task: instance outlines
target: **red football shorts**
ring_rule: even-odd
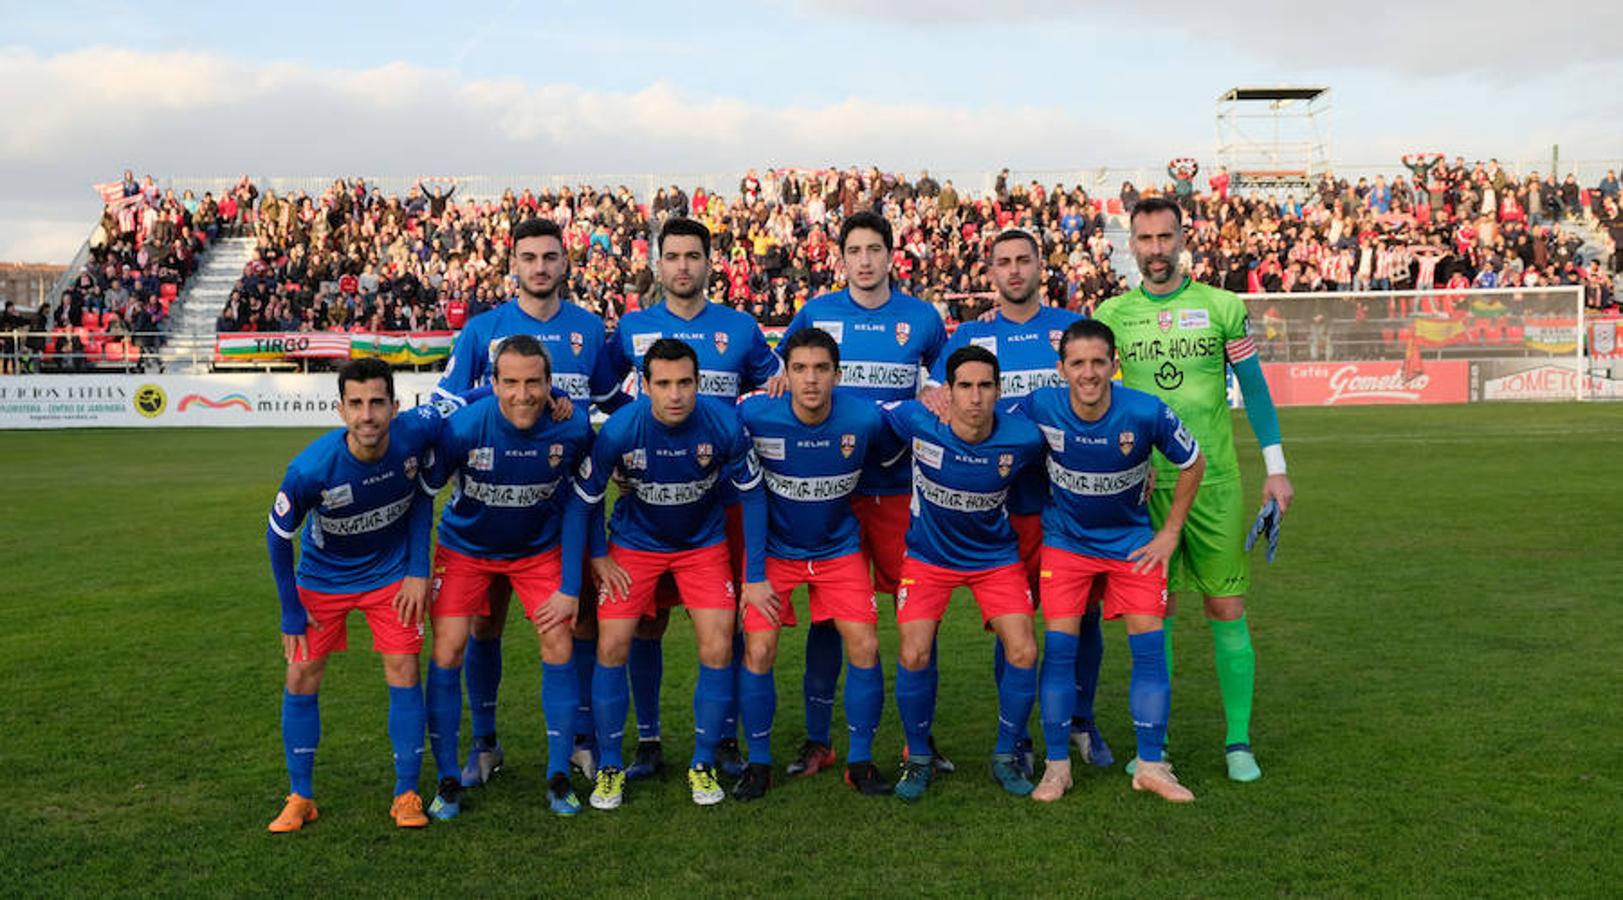
[[[635,618],[655,615],[656,588],[661,576],[668,573],[672,576],[681,603],[690,609],[734,609],[737,602],[733,581],[729,571],[728,552],[724,542],[692,550],[676,552],[639,551],[610,543],[609,554],[631,577],[630,596],[624,600],[614,600],[602,586],[599,590],[597,615],[599,620]]]
[[[742,511],[741,503],[734,503],[726,508],[726,545],[729,556],[729,570],[734,573],[735,587],[742,584],[745,560]],[[661,576],[656,587],[655,598],[656,608],[660,610],[671,609],[683,604],[674,578],[668,573]]]
[[[431,617],[435,619],[490,614],[489,596],[493,587],[517,592],[527,616],[533,620],[538,609],[561,585],[561,550],[557,548],[524,558],[505,560],[479,558],[457,552],[442,545],[436,548],[434,564],[434,588],[431,603]]]
[[[1026,515],[1009,514],[1008,520],[1017,536],[1019,558],[1034,596],[1040,600],[1040,583],[1039,574],[1041,569],[1042,529],[1040,514]]]
[[[884,496],[852,495],[851,505],[859,524],[862,551],[872,564],[874,589],[879,593],[896,594],[900,581],[905,550],[905,535],[910,523],[909,494]]]
[[[798,623],[790,598],[795,589],[803,584],[808,586],[808,604],[810,620],[814,623],[835,620],[877,625],[877,608],[867,561],[859,551],[827,560],[786,560],[769,557],[766,561],[767,579],[783,602],[780,614],[782,626],[795,627]],[[744,627],[746,631],[770,631],[775,627],[752,606],[745,604]]]
[[[397,582],[363,593],[323,593],[298,587],[299,598],[308,615],[306,634],[310,660],[321,658],[334,651],[347,649],[347,616],[353,609],[362,611],[373,636],[373,651],[384,654],[418,654],[422,649],[425,630],[421,623],[402,625],[393,606],[393,600],[403,583]]]
[[[953,590],[960,586],[969,587],[981,611],[983,626],[999,616],[1014,614],[1034,615],[1034,602],[1021,564],[1013,563],[989,570],[963,571],[940,567],[906,556],[903,561],[897,599],[897,618],[899,623],[921,620],[940,621],[946,611]]]
[[[1051,546],[1043,546],[1042,551],[1043,610],[1045,618],[1052,619],[1082,616],[1091,598],[1103,593],[1103,616],[1111,620],[1130,613],[1165,618],[1167,601],[1167,579],[1159,567],[1141,575],[1133,572],[1134,562],[1089,557]]]

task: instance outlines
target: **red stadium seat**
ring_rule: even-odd
[[[103,357],[107,362],[124,362],[126,345],[121,342],[113,341],[108,341],[101,345],[101,349]]]
[[[178,296],[179,284],[166,282],[161,285],[159,295],[160,300],[169,301],[174,299]]]

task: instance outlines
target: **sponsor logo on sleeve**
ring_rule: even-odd
[[[768,437],[753,437],[754,448],[761,459],[780,461],[786,459],[786,452],[785,439],[780,437],[776,438]]]
[[[291,501],[285,492],[278,492],[276,496],[273,508],[276,515],[280,517],[285,517],[291,510]]]
[[[915,437],[912,443],[912,450],[916,460],[922,464],[939,469],[943,463],[945,452],[942,446]]]

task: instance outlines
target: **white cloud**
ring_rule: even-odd
[[[39,217],[0,222],[0,258],[28,253],[64,260],[94,223],[98,203],[89,185],[116,177],[126,167],[160,176],[291,175],[476,173],[525,175],[572,173],[727,173],[764,165],[874,164],[910,169],[994,168],[1010,160],[1035,167],[1062,167],[1096,157],[1075,148],[1107,146],[1127,155],[1148,150],[1134,141],[1085,125],[1064,109],[959,107],[848,99],[821,106],[767,106],[726,98],[693,98],[667,82],[625,92],[595,90],[564,83],[533,85],[514,79],[468,80],[451,71],[395,62],[368,69],[323,69],[292,63],[252,64],[212,55],[94,48],[50,56],[14,48],[0,50],[0,103],[11,127],[0,133],[0,173],[12,198],[35,206]],[[83,224],[70,239],[59,224],[76,218]]]
[[[1363,0],[1322,0],[1307,5],[1283,0],[1168,0],[1134,8],[1109,0],[1006,0],[997,4],[971,0],[799,0],[797,5],[806,12],[827,11],[856,18],[887,21],[913,27],[1044,23],[1051,28],[1106,23],[1125,37],[1153,38],[1153,29],[1177,32],[1192,41],[1214,40],[1280,64],[1338,69],[1373,69],[1429,76],[1466,72],[1508,82],[1588,62],[1616,62],[1618,34],[1623,33],[1623,3],[1562,0],[1531,5],[1521,0],[1475,0],[1470,4],[1433,0],[1394,5],[1371,4]]]

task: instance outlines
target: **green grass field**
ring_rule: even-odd
[[[0,761],[13,777],[0,853],[0,883],[21,894],[821,894],[1158,894],[1613,895],[1623,886],[1623,726],[1618,617],[1623,573],[1617,473],[1623,472],[1623,405],[1482,405],[1446,408],[1284,410],[1297,498],[1275,566],[1258,565],[1250,607],[1260,672],[1254,740],[1266,777],[1252,786],[1226,782],[1209,631],[1193,613],[1179,619],[1171,752],[1197,803],[1180,808],[1132,791],[1121,772],[1084,771],[1067,799],[1049,807],[1003,795],[984,773],[996,725],[988,643],[971,602],[956,603],[943,629],[938,741],[961,765],[916,806],[859,797],[829,773],[779,786],[764,802],[700,809],[689,803],[680,764],[655,783],[634,783],[625,809],[561,820],[546,813],[535,636],[517,620],[508,630],[500,722],[509,768],[469,800],[461,820],[403,834],[386,817],[392,780],[380,665],[365,648],[338,655],[327,675],[316,786],[323,819],[294,836],[264,833],[286,790],[278,721],[282,672],[276,602],[262,543],[266,510],[286,462],[312,435],[301,431],[0,432],[6,475],[0,542],[9,584],[0,611]],[[692,636],[679,616],[668,641],[664,714],[668,754],[684,760],[691,740]],[[1124,633],[1109,623],[1099,721],[1120,758],[1132,756]],[[801,742],[799,635],[779,662],[779,763]],[[880,756],[900,754],[900,729],[888,697]],[[888,688],[893,685],[895,630],[883,627]],[[1261,469],[1242,421],[1242,453]],[[357,616],[351,642],[370,646]]]

